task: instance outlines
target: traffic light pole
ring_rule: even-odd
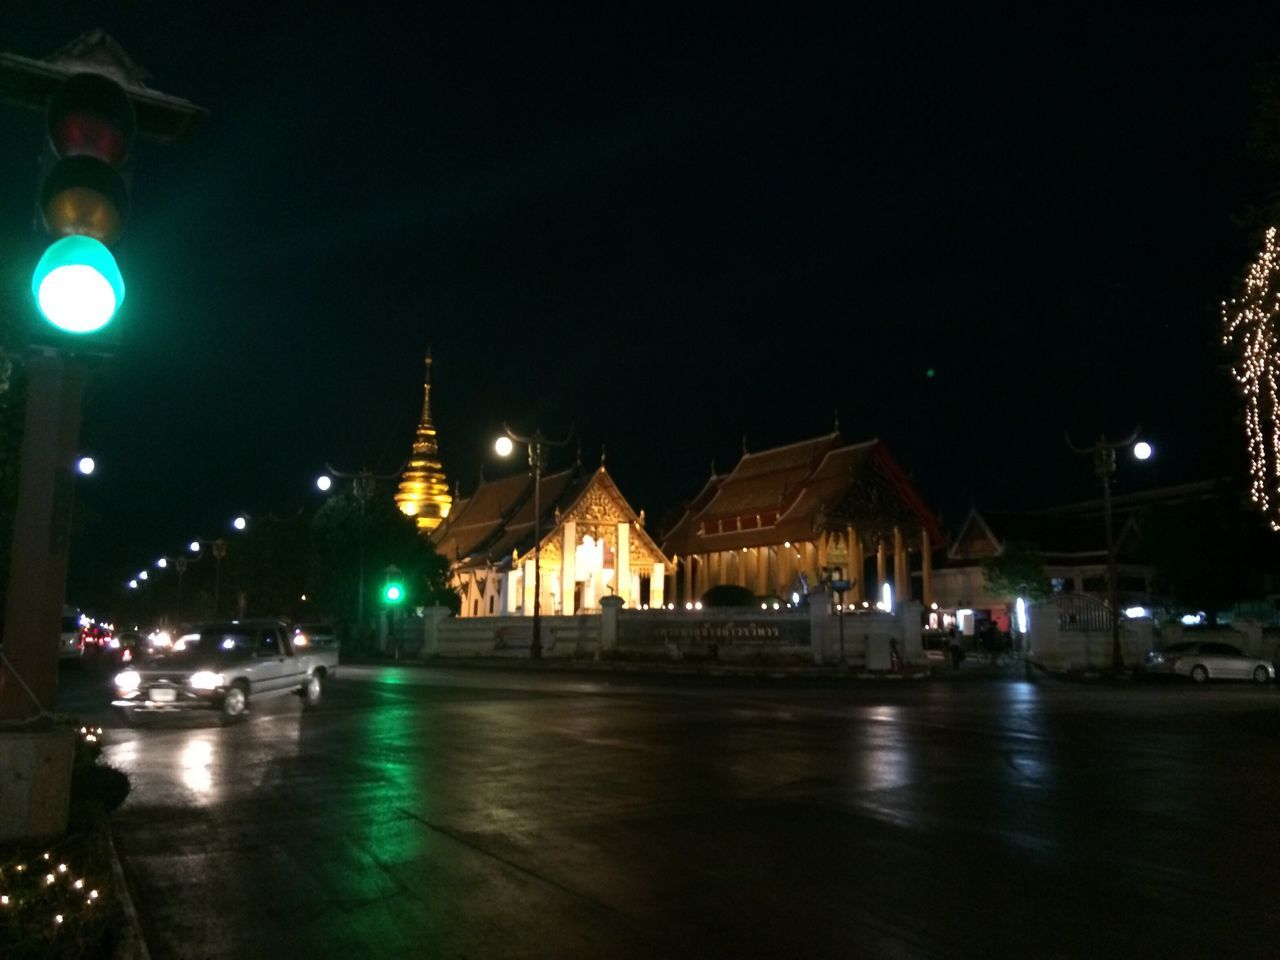
[[[25,721],[53,711],[59,674],[57,650],[65,593],[72,501],[72,464],[78,443],[83,389],[86,377],[83,360],[48,351],[33,355],[26,365],[27,389],[18,492],[5,608],[3,652],[0,656],[0,721]]]

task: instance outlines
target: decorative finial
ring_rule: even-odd
[[[639,527],[644,528],[646,519],[645,510],[642,508],[639,512],[638,519],[638,523]]]
[[[559,504],[556,504],[554,511],[554,522],[558,525],[561,519],[561,510]]]
[[[575,463],[575,467],[580,468],[582,465],[582,450],[580,438],[576,444]]]
[[[601,443],[600,460],[600,466],[603,470],[606,460],[606,449],[605,444]]]
[[[833,433],[837,435],[840,434],[840,430],[839,413],[837,408],[834,415]]]
[[[716,467],[714,458],[712,458],[710,462],[710,474],[713,479],[716,475]]]
[[[454,493],[454,500],[457,501],[461,500],[460,493],[460,482],[455,478]]]
[[[747,438],[744,432],[742,436],[742,455],[747,456],[749,452],[747,445]]]

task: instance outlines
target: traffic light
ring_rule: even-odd
[[[398,605],[403,601],[405,596],[403,584],[398,581],[392,580],[383,585],[382,598],[384,602],[389,605]]]
[[[32,292],[40,313],[50,326],[42,328],[43,338],[63,347],[99,342],[123,303],[126,284],[110,248],[118,242],[130,213],[128,191],[121,171],[128,159],[137,126],[131,99],[116,82],[100,74],[82,71],[61,82],[50,98],[47,113],[48,136],[55,160],[42,183],[38,199],[42,226],[54,240],[40,258],[32,277]]]

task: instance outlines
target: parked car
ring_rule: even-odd
[[[61,623],[59,646],[59,657],[63,659],[79,658],[82,654],[83,650],[81,643],[81,625],[79,613],[69,607],[64,607]]]
[[[121,711],[128,722],[138,712],[158,712],[197,709],[218,710],[227,721],[239,718],[248,710],[251,701],[290,694],[300,695],[308,708],[319,704],[326,680],[336,672],[337,652],[293,647],[293,633],[284,622],[275,620],[246,620],[200,623],[184,629],[167,650],[137,660],[114,676],[116,696],[111,705]]]
[[[1202,683],[1214,679],[1239,679],[1265,683],[1275,680],[1275,667],[1264,659],[1247,655],[1237,647],[1219,641],[1180,641],[1161,649],[1149,651],[1144,660],[1144,668],[1149,674],[1188,677],[1195,682]]]

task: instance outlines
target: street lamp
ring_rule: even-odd
[[[541,538],[540,521],[541,517],[540,486],[541,475],[546,465],[546,447],[567,445],[573,430],[561,441],[551,441],[544,437],[539,429],[530,438],[514,433],[504,422],[503,427],[505,435],[497,438],[494,445],[495,452],[504,457],[510,455],[514,449],[513,442],[523,443],[527,446],[529,463],[534,479],[534,585],[532,637],[530,655],[532,659],[540,659],[542,654],[540,596],[540,542]]]
[[[155,566],[160,569],[168,569],[171,563],[178,577],[175,617],[175,623],[180,624],[182,619],[181,614],[183,586],[183,579],[189,563],[188,559],[183,556],[173,557],[163,556],[156,560]],[[192,547],[198,549],[198,542],[193,542]]]
[[[372,499],[376,489],[376,480],[393,480],[402,474],[406,465],[402,465],[399,470],[388,474],[375,474],[366,468],[354,473],[343,472],[326,463],[326,468],[329,474],[335,477],[351,480],[353,493],[360,507],[359,546],[359,565],[357,591],[356,637],[358,642],[363,619],[365,586],[365,552],[367,503]],[[329,476],[322,476],[317,479],[316,484],[319,490],[327,490],[333,485]]]
[[[1103,488],[1107,565],[1107,587],[1112,639],[1112,669],[1118,673],[1123,669],[1123,657],[1120,641],[1120,617],[1118,605],[1117,561],[1113,532],[1111,478],[1116,468],[1116,449],[1132,446],[1132,452],[1136,459],[1145,461],[1153,455],[1153,448],[1145,441],[1135,443],[1140,428],[1136,428],[1129,437],[1121,441],[1110,441],[1101,434],[1091,447],[1077,447],[1067,434],[1067,443],[1071,450],[1079,455],[1092,457],[1095,475],[1101,480]]]
[[[215,586],[212,615],[215,619],[218,615],[220,606],[220,576],[221,562],[226,557],[227,545],[225,539],[220,537],[212,541],[201,538],[193,539],[188,546],[193,553],[200,554],[201,547],[208,544],[211,553],[215,560]]]

